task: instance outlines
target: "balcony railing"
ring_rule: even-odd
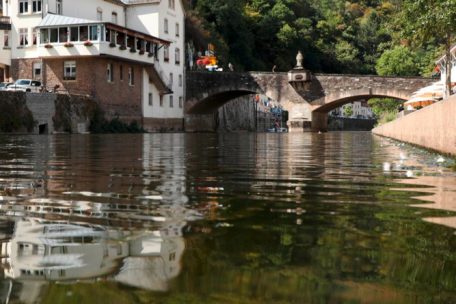
[[[11,30],[11,20],[9,16],[0,16],[0,30]]]

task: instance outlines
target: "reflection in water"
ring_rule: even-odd
[[[16,165],[12,165],[17,159],[10,160],[10,164],[3,166],[2,175],[6,175],[1,181],[3,190],[0,197],[0,217],[10,228],[12,236],[5,235],[1,244],[2,264],[5,282],[20,282],[20,289],[11,284],[2,297],[9,301],[12,295],[21,301],[32,303],[38,300],[44,281],[69,281],[102,277],[127,285],[148,290],[163,291],[168,289],[168,281],[179,274],[181,260],[185,247],[183,230],[188,220],[195,220],[199,214],[185,207],[188,200],[185,194],[186,181],[185,176],[183,136],[169,136],[134,138],[127,150],[123,144],[102,145],[104,138],[81,137],[29,138],[31,147],[25,143],[23,154],[29,149],[36,154],[33,145],[50,147],[29,160],[25,158]],[[52,160],[45,164],[48,155],[53,155]],[[36,141],[50,140],[48,144]],[[32,162],[38,162],[38,166],[31,166]],[[172,150],[159,148],[165,146]]]
[[[364,133],[347,133],[319,134],[174,134],[94,136],[0,137],[0,228],[1,257],[0,302],[93,303],[102,301],[108,303],[375,303],[452,302],[456,296],[456,267],[454,222],[456,178],[435,155],[421,154],[414,149]]]

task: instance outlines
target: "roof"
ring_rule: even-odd
[[[78,18],[63,16],[61,15],[47,14],[42,20],[38,26],[37,25],[38,28],[43,27],[57,26],[66,25],[77,25],[94,24],[98,24],[101,22],[99,21],[91,20]]]

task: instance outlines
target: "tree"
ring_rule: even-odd
[[[402,29],[402,36],[409,39],[415,44],[422,45],[431,39],[436,37],[442,41],[446,51],[445,53],[446,89],[445,94],[448,98],[451,94],[451,46],[455,37],[456,29],[456,0],[403,0],[402,7],[397,20]]]
[[[343,113],[345,117],[351,117],[353,114],[353,110],[352,105],[346,105],[343,109]]]
[[[368,101],[368,105],[372,108],[373,113],[378,117],[380,117],[384,114],[386,113],[395,112],[395,114],[398,110],[398,106],[401,104],[397,100],[389,98],[373,98]]]
[[[391,50],[388,50],[383,53],[377,62],[376,66],[376,70],[379,76],[413,76],[419,74],[419,67],[417,64],[416,53],[412,51],[408,48],[403,46],[397,46]]]

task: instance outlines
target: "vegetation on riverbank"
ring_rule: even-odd
[[[416,75],[431,76],[435,60],[444,49],[445,37],[434,36],[421,43],[414,43],[414,38],[405,31],[400,31],[402,24],[398,18],[404,19],[402,10],[410,5],[411,1],[399,0],[361,0],[357,1],[331,0],[237,0],[230,1],[218,0],[188,0],[187,36],[198,52],[204,50],[209,42],[215,44],[218,57],[222,66],[226,66],[231,61],[238,70],[271,70],[274,65],[280,70],[289,70],[295,63],[296,50],[301,50],[305,56],[304,63],[305,67],[315,72],[393,75]]]

